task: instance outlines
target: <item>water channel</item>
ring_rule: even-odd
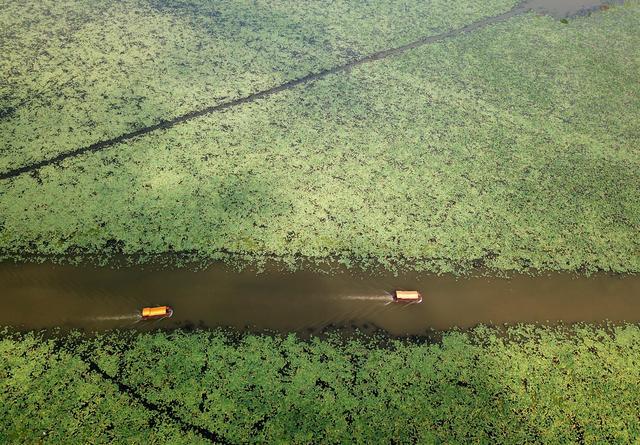
[[[132,328],[145,330],[187,327],[230,327],[255,331],[302,332],[318,332],[328,327],[369,329],[380,328],[394,335],[421,335],[433,329],[466,328],[481,324],[605,322],[640,322],[640,277],[599,274],[589,277],[564,274],[533,276],[520,275],[504,278],[438,276],[427,274],[407,273],[396,276],[390,273],[367,273],[341,269],[328,273],[306,271],[292,272],[272,268],[260,273],[250,270],[238,271],[221,264],[215,264],[205,270],[144,268],[139,267],[105,268],[90,266],[65,266],[49,264],[16,264],[2,263],[0,267],[0,283],[4,306],[0,314],[0,324],[23,329],[62,327],[96,331],[120,328]],[[142,306],[169,305],[174,309],[173,317],[156,321],[139,321]],[[390,293],[395,289],[418,290],[425,296],[422,304],[394,304]]]

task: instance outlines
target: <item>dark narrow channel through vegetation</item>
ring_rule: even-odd
[[[230,108],[253,102],[301,85],[318,80],[330,75],[340,73],[363,64],[381,60],[421,46],[441,41],[464,33],[471,32],[489,25],[505,20],[523,13],[530,9],[519,5],[506,12],[468,24],[462,27],[436,35],[423,37],[407,44],[397,47],[385,49],[348,62],[344,64],[300,77],[270,88],[227,102],[197,110],[132,131],[107,140],[100,141],[85,147],[80,147],[70,151],[61,153],[52,158],[42,160],[7,171],[0,174],[0,180],[7,180],[22,174],[32,172],[48,165],[57,164],[69,158],[106,149],[121,143],[159,130],[168,129],[185,122],[207,115],[224,111]]]
[[[532,10],[552,13],[556,15],[567,15],[571,13],[587,12],[592,8],[601,7],[602,3],[598,0],[589,6],[584,6],[586,2],[582,0],[575,2],[547,2],[539,0],[525,0],[515,6],[510,10],[463,26],[459,28],[436,35],[425,36],[402,46],[384,49],[334,67],[287,81],[281,84],[231,101],[189,112],[118,136],[69,151],[61,153],[54,157],[18,167],[0,174],[0,180],[6,180],[22,174],[32,172],[48,165],[58,164],[66,159],[87,153],[99,151],[158,130],[167,129],[184,122],[210,114],[224,111],[230,108],[252,102],[303,84],[315,81],[327,76],[343,72],[362,64],[376,61],[401,54],[406,51],[437,42],[479,29],[503,21]]]

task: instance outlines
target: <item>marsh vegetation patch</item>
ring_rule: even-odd
[[[637,412],[640,376],[640,330],[635,324],[605,329],[582,325],[566,330],[520,326],[501,333],[484,327],[469,333],[447,332],[439,342],[399,341],[386,338],[332,337],[302,341],[296,337],[243,335],[206,331],[126,335],[116,334],[91,337],[76,335],[46,339],[36,334],[11,335],[3,333],[0,343],[3,359],[0,363],[0,409],[3,415],[0,437],[14,443],[115,442],[203,443],[209,436],[228,443],[384,443],[490,442],[507,443],[590,442],[628,443],[640,434]]]
[[[24,259],[39,255],[89,255],[138,254],[143,258],[168,252],[193,252],[207,262],[237,256],[253,261],[269,256],[294,264],[301,258],[414,268],[439,272],[467,270],[482,265],[497,271],[536,269],[631,272],[640,270],[638,227],[640,217],[638,131],[640,95],[636,75],[640,62],[632,56],[640,43],[638,2],[562,24],[551,18],[526,14],[441,42],[280,92],[267,98],[117,144],[111,149],[44,167],[36,173],[2,181],[0,204],[0,251],[3,258]],[[479,12],[459,4],[463,14],[438,29],[510,9],[497,3]],[[15,166],[25,152],[8,145],[3,160]],[[191,8],[184,12],[176,6],[171,13],[194,20]],[[28,138],[16,138],[41,147],[37,130]],[[11,118],[3,121],[11,133],[15,127]],[[218,83],[202,73],[197,81]],[[381,40],[374,39],[365,44],[379,47]],[[205,20],[220,20],[215,13]]]
[[[289,1],[244,2],[170,1],[157,2],[96,0],[91,2],[71,1],[63,4],[54,1],[11,3],[0,13],[5,35],[0,41],[3,57],[0,72],[0,108],[11,108],[23,103],[17,112],[1,119],[0,171],[5,171],[55,156],[207,107],[213,106],[282,84],[287,81],[342,64],[365,54],[406,43],[426,35],[438,34],[508,9],[516,0],[496,0],[480,3],[438,0],[403,2],[384,0],[357,3],[312,1],[301,4]]]

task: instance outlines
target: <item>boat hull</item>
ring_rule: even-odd
[[[167,318],[171,317],[173,314],[173,309],[168,306],[160,306],[156,307],[147,307],[142,309],[141,314],[141,318],[144,320],[149,320]]]
[[[393,296],[394,302],[399,303],[412,304],[410,303],[416,304],[420,304],[423,300],[422,295],[417,291],[394,290]]]

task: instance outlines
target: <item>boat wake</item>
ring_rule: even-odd
[[[134,313],[132,314],[125,314],[109,316],[102,316],[90,317],[89,320],[100,321],[110,321],[129,320],[136,321],[140,319],[141,317],[139,313]]]
[[[355,300],[374,301],[393,302],[393,297],[387,293],[383,295],[349,295],[340,297],[341,299],[350,300]]]

